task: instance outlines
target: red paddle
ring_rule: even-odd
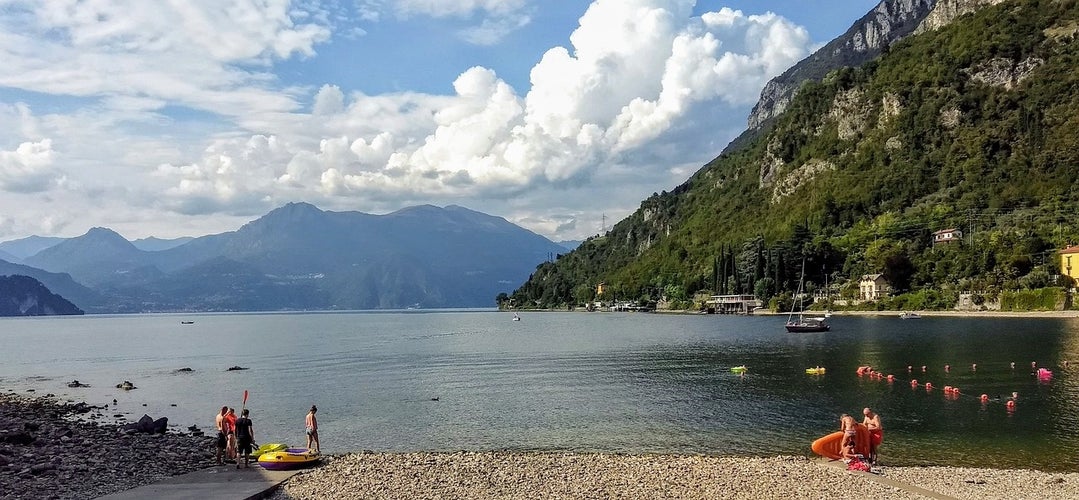
[[[243,398],[243,402],[242,409],[245,409],[246,405],[246,402],[248,398],[248,390],[244,390]]]

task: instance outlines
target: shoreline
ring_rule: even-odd
[[[1079,310],[1049,311],[986,311],[928,310],[863,311],[851,310],[833,310],[829,312],[833,316],[889,317],[896,317],[905,312],[914,312],[923,317],[993,318],[1039,318],[1058,319],[1079,318]],[[710,316],[788,316],[790,312],[755,311],[747,315],[714,314]],[[656,310],[655,314],[709,315],[702,312],[687,310]],[[820,315],[826,311],[814,310],[808,310],[805,315]]]
[[[1079,473],[1008,469],[940,467],[880,467],[875,474],[847,472],[840,463],[800,456],[752,457],[701,455],[516,451],[450,452],[366,452],[326,455],[322,464],[287,480],[272,497],[278,500],[369,497],[388,498],[732,498],[926,498],[920,489],[957,498],[1079,498]],[[185,473],[214,467],[212,438],[183,433],[145,434],[121,432],[121,425],[79,420],[79,416],[96,410],[84,403],[65,403],[50,395],[30,397],[13,393],[0,393],[0,490],[5,498],[91,498],[123,491]]]

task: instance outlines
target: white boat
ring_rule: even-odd
[[[512,321],[521,321],[521,318],[515,311]]]
[[[821,332],[829,331],[830,327],[827,323],[827,318],[822,316],[816,317],[807,317],[803,314],[804,310],[803,304],[804,268],[804,260],[798,288],[796,294],[798,298],[798,304],[797,308],[799,312],[796,320],[793,305],[787,321],[785,327],[788,332],[798,333]]]
[[[899,315],[900,319],[921,319],[920,315],[916,313],[907,311]]]

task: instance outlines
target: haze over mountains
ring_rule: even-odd
[[[22,260],[21,264],[0,261],[0,274],[21,274],[33,277],[89,312],[300,310],[471,307],[493,307],[495,297],[523,283],[537,264],[568,250],[540,236],[496,217],[459,207],[414,206],[386,215],[323,211],[307,203],[290,203],[232,232],[187,239],[129,241],[107,228],[94,228],[81,236],[64,240],[33,238],[0,244],[0,250]]]

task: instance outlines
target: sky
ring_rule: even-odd
[[[385,214],[411,205],[458,205],[500,217],[556,241],[589,238],[632,213],[650,194],[672,189],[713,158],[746,127],[746,118],[766,82],[841,33],[878,3],[872,0],[51,0],[0,0],[0,242],[32,235],[74,237],[93,227],[109,227],[128,238],[198,236],[230,231],[288,202],[309,202],[325,210]]]

